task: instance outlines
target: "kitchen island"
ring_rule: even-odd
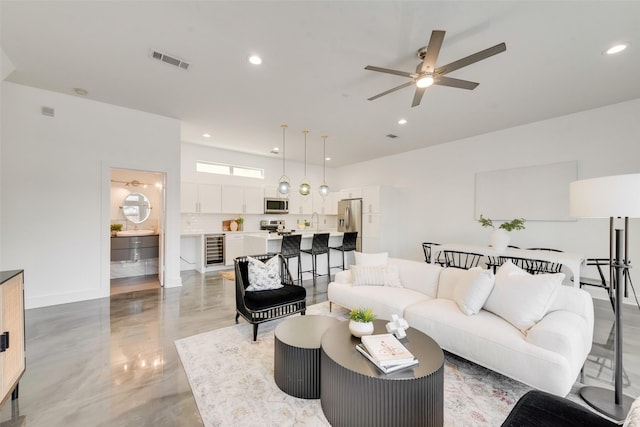
[[[245,253],[249,255],[257,255],[269,253],[279,253],[282,245],[282,235],[273,234],[245,234]],[[330,232],[329,247],[336,247],[342,245],[343,232],[330,231],[318,231],[320,233]],[[312,246],[312,240],[315,233],[310,231],[303,231],[295,234],[302,234],[301,249],[310,249]],[[342,253],[339,251],[330,250],[330,264],[332,267],[342,266]],[[327,268],[325,255],[319,255],[317,259],[318,264],[317,271],[320,274],[326,274]],[[302,252],[301,257],[302,271],[311,270],[311,256]],[[293,278],[297,278],[297,262],[295,260],[289,264],[290,272]],[[352,253],[347,255],[346,265],[350,264],[353,256]],[[303,279],[310,279],[310,273],[306,273]]]

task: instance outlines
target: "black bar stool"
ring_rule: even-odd
[[[301,256],[300,252],[301,240],[302,236],[299,234],[293,234],[289,235],[284,235],[282,239],[281,254],[286,260],[288,269],[290,269],[289,259],[297,257],[298,261],[298,266],[297,270],[298,282],[302,284],[302,279]]]
[[[326,275],[330,277],[329,248],[328,244],[330,233],[317,233],[313,235],[313,236],[311,249],[303,249],[300,251],[311,255],[312,259],[312,269],[304,271],[302,272],[312,272],[313,276],[313,281],[314,287],[316,284],[316,277],[321,276],[325,276],[317,273],[317,255],[327,254],[327,273]]]
[[[343,238],[341,246],[335,247],[330,247],[330,249],[340,251],[342,252],[342,266],[334,266],[331,268],[340,268],[345,271],[345,260],[346,252],[355,251],[356,249],[358,231],[355,232],[346,232],[343,234]]]

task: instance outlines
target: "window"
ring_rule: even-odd
[[[225,175],[229,175],[252,178],[264,179],[264,169],[239,166],[207,162],[197,161],[196,164],[196,171],[200,172]]]

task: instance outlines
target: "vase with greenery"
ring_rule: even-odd
[[[238,231],[242,231],[243,229],[243,225],[244,219],[241,215],[234,220],[237,222],[238,226]]]
[[[113,236],[117,236],[118,231],[122,231],[123,224],[119,223],[113,223],[115,224],[111,224],[110,228],[112,237]]]
[[[491,219],[485,218],[481,214],[478,222],[484,227],[491,227],[493,231],[490,236],[490,245],[498,252],[504,252],[510,243],[510,237],[509,232],[516,230],[521,230],[525,229],[524,222],[525,224],[525,218],[517,218],[510,221],[500,224],[498,228],[496,229]]]
[[[371,308],[357,308],[351,310],[349,316],[350,318],[349,329],[352,335],[356,337],[361,337],[365,335],[371,335],[374,330],[373,320],[375,320],[376,316]]]

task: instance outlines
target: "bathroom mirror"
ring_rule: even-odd
[[[124,198],[122,209],[123,209],[123,213],[126,219],[136,224],[140,224],[149,218],[151,208],[149,200],[144,194],[138,193],[131,193]]]

